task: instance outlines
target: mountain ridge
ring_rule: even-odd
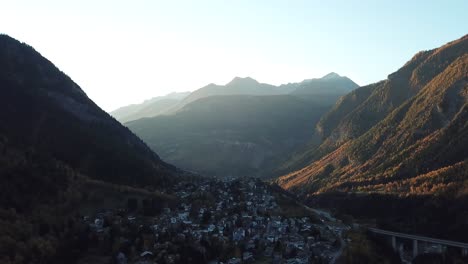
[[[17,144],[36,149],[60,160],[81,172],[97,179],[107,180],[116,183],[139,184],[150,183],[155,184],[167,176],[177,173],[175,167],[164,162],[137,137],[133,133],[102,110],[90,99],[86,95],[78,85],[30,46],[20,42],[6,35],[0,35],[0,79],[2,94],[0,101],[0,121],[0,132],[11,141]],[[131,177],[130,169],[137,173],[138,177]],[[131,162],[140,165],[136,169]],[[109,167],[114,167],[113,171],[109,173]],[[95,157],[101,158],[98,162]]]
[[[285,188],[296,190],[304,194],[322,193],[331,191],[400,193],[395,186],[427,193],[423,188],[434,188],[433,192],[447,193],[457,186],[457,192],[464,193],[464,184],[468,171],[459,170],[465,178],[447,182],[447,176],[441,176],[442,180],[433,177],[430,183],[410,180],[439,171],[451,171],[450,166],[464,169],[468,154],[464,148],[468,143],[467,135],[468,67],[468,37],[464,36],[437,49],[418,53],[400,69],[389,76],[387,80],[359,88],[341,99],[337,104],[317,125],[319,129],[334,115],[335,128],[322,132],[326,139],[320,148],[325,154],[302,169],[284,176],[278,179],[279,184]],[[363,125],[360,120],[364,120],[363,113],[381,108],[379,115],[374,114],[379,111],[373,111],[374,118],[366,118],[373,121]],[[343,111],[345,103],[355,110]]]
[[[182,100],[191,93],[189,92],[173,92],[163,96],[154,97],[150,99],[146,100],[139,104],[133,104],[122,107],[110,112],[112,116],[121,122],[125,122],[145,117],[149,117],[156,116],[163,113],[175,105],[181,100]]]
[[[277,86],[259,82],[251,77],[235,77],[225,85],[219,85],[211,83],[192,92],[180,100],[159,111],[144,115],[134,115],[129,118],[123,117],[114,111],[110,113],[123,123],[145,117],[153,117],[161,115],[170,115],[176,113],[181,110],[187,105],[195,101],[206,97],[228,95],[282,95],[292,93],[298,95],[318,95],[322,96],[329,95],[327,100],[336,100],[341,96],[358,87],[358,85],[348,78],[331,72],[326,79],[320,78],[306,79],[301,82],[284,84]]]

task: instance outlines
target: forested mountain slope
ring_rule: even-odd
[[[436,49],[419,53],[402,68],[389,76],[388,80],[357,89],[341,99],[332,110],[319,122],[318,127],[327,139],[320,148],[330,150],[329,153],[302,169],[279,178],[278,183],[285,188],[307,194],[334,191],[357,192],[372,192],[402,194],[422,194],[451,193],[455,195],[464,195],[467,190],[468,173],[467,169],[468,145],[468,35]]]
[[[129,130],[103,111],[87,97],[77,84],[31,47],[21,43],[5,35],[0,35],[0,133],[20,148],[29,148],[63,162],[79,172],[96,179],[117,183],[141,185],[150,184],[163,184],[166,179],[178,172],[174,167],[165,163],[137,137]]]
[[[264,177],[271,177],[271,171],[282,162],[285,153],[291,153],[305,144],[312,139],[310,134],[321,115],[329,109],[332,104],[320,102],[320,97],[308,96],[300,97],[288,95],[254,96],[248,95],[231,95],[227,96],[213,96],[200,99],[189,104],[173,115],[161,116],[133,121],[125,124],[133,131],[148,143],[150,147],[157,149],[164,159],[182,168],[210,176],[225,177],[255,176]]]
[[[91,241],[89,227],[82,223],[80,216],[83,211],[124,206],[128,196],[156,200],[161,203],[169,199],[158,191],[166,188],[186,174],[175,167],[164,162],[137,137],[125,127],[102,110],[67,76],[31,47],[5,35],[0,35],[0,256],[0,263],[68,263],[86,250]]]

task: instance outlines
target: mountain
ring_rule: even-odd
[[[250,77],[243,78],[237,77],[225,85],[210,84],[193,92],[178,104],[166,113],[174,113],[181,109],[186,105],[199,99],[212,96],[229,95],[277,95],[294,94],[299,96],[302,95],[320,95],[322,100],[333,103],[341,96],[358,87],[353,81],[346,77],[342,77],[335,73],[330,73],[322,78],[308,79],[298,83],[291,83],[278,86],[262,83],[261,83]]]
[[[318,137],[310,134],[321,115],[342,96],[357,86],[354,82],[335,73],[331,73],[321,78],[305,80],[299,83],[293,83],[277,86],[261,83],[249,77],[244,78],[236,77],[226,85],[210,84],[195,91],[166,112],[164,116],[157,116],[153,118],[145,118],[124,123],[160,154],[165,160],[185,169],[207,175],[222,177],[227,176],[231,177],[247,176],[272,177],[285,170],[277,170],[278,164],[283,164],[290,158],[284,154],[294,156],[306,146],[315,146],[321,143]]]
[[[172,109],[170,111],[173,113],[181,109],[186,105],[199,99],[208,97],[212,96],[229,95],[267,95],[282,94],[277,87],[272,85],[261,83],[249,77],[244,78],[236,77],[226,85],[217,85],[212,83],[197,90],[193,92]]]
[[[174,167],[165,163],[137,137],[130,131],[102,110],[86,96],[79,86],[31,47],[21,43],[3,34],[0,38],[0,81],[1,85],[0,112],[0,133],[16,144],[47,154],[54,158],[67,164],[81,173],[96,179],[125,184],[161,184],[164,178],[171,175],[176,171]]]
[[[111,115],[122,123],[146,117],[151,117],[159,115],[164,113],[174,106],[179,102],[190,94],[190,92],[174,92],[164,96],[156,97],[147,100],[140,104],[135,104],[122,107],[115,110],[110,113]]]
[[[305,194],[314,194],[334,191],[395,194],[400,195],[416,195],[450,193],[454,196],[467,194],[468,171],[468,35],[439,48],[418,53],[400,69],[383,81],[357,89],[340,99],[332,110],[321,119],[317,126],[318,131],[326,138],[324,142],[316,152],[321,156],[304,168],[279,178],[278,183],[285,188]]]
[[[296,88],[292,92],[292,94],[298,94],[321,95],[331,95],[340,96],[346,94],[359,87],[357,84],[350,79],[332,72],[326,75],[321,78],[311,79],[305,80],[300,83],[298,83]]]
[[[179,167],[206,175],[221,177],[233,177],[248,176],[271,177],[271,172],[283,159],[285,153],[291,153],[313,139],[310,134],[321,115],[331,107],[332,103],[324,103],[316,96],[269,95],[265,96],[245,95],[225,95],[206,97],[195,101],[186,105],[174,115],[162,116],[142,119],[126,123],[128,127],[149,144],[151,148],[157,149],[163,158]]]
[[[31,47],[6,35],[0,35],[0,259],[0,263],[67,263],[74,259],[91,244],[89,229],[81,220],[84,212],[124,206],[128,199],[150,199],[161,204],[169,202],[170,197],[158,191],[170,186],[185,174],[173,166],[164,162],[135,135],[110,116],[89,99],[80,87],[50,62]]]

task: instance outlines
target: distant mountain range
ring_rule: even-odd
[[[321,95],[331,95],[333,94],[341,96],[341,95],[346,94],[355,89],[359,86],[347,77],[338,75],[338,74],[333,72],[326,75],[321,78],[308,79],[303,81],[303,82],[284,85],[282,86],[285,87],[292,86],[291,94],[298,94]]]
[[[436,49],[418,53],[399,70],[389,75],[387,80],[359,88],[340,99],[330,112],[324,115],[317,125],[317,131],[323,136],[324,140],[320,147],[310,151],[299,163],[303,163],[308,160],[309,164],[303,168],[279,178],[278,182],[282,187],[304,194],[324,193],[332,191],[418,195],[449,193],[456,196],[462,196],[467,193],[468,175],[468,35]]]
[[[155,97],[145,101],[143,103],[131,105],[119,108],[109,113],[114,117],[121,122],[126,122],[142,118],[149,117],[157,116],[165,113],[190,94],[190,92],[174,92],[164,96]]]
[[[191,93],[177,93],[162,97],[158,97],[148,100],[141,104],[126,106],[109,113],[122,122],[126,122],[145,117],[152,117],[165,114],[173,114],[182,109],[187,105],[197,100],[208,97],[226,95],[255,95],[259,96],[268,95],[283,95],[287,94],[304,95],[316,95],[321,97],[328,102],[335,101],[341,96],[349,92],[358,87],[358,85],[348,78],[339,75],[335,73],[331,73],[321,78],[309,79],[299,83],[293,83],[277,86],[261,83],[249,77],[244,78],[236,77],[226,85],[222,85],[210,84],[198,89]]]
[[[316,145],[320,143],[311,133],[319,119],[336,101],[341,96],[358,86],[349,79],[333,73],[322,78],[306,80],[300,83],[277,86],[260,83],[251,78],[235,78],[225,86],[211,84],[196,90],[179,102],[164,115],[127,122],[127,126],[161,154],[164,159],[182,168],[209,176],[226,177],[254,176],[261,177],[272,177],[277,166],[287,160],[288,154],[296,152],[305,145]]]

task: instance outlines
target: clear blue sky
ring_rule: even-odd
[[[212,82],[222,84],[229,81],[235,76],[250,76],[262,82],[277,84],[299,81],[308,78],[319,77],[333,71],[349,77],[362,86],[385,78],[388,74],[398,69],[418,51],[434,48],[468,33],[468,0],[442,1],[401,0],[385,1],[372,0],[338,1],[296,1],[292,0],[276,1],[247,0],[243,1],[206,1],[202,0],[184,1],[169,0],[159,1],[101,1],[97,0],[61,1],[56,0],[30,1],[15,0],[1,3],[0,31],[31,45],[75,80],[95,102],[106,110],[112,110],[118,107],[174,91],[193,90]]]

